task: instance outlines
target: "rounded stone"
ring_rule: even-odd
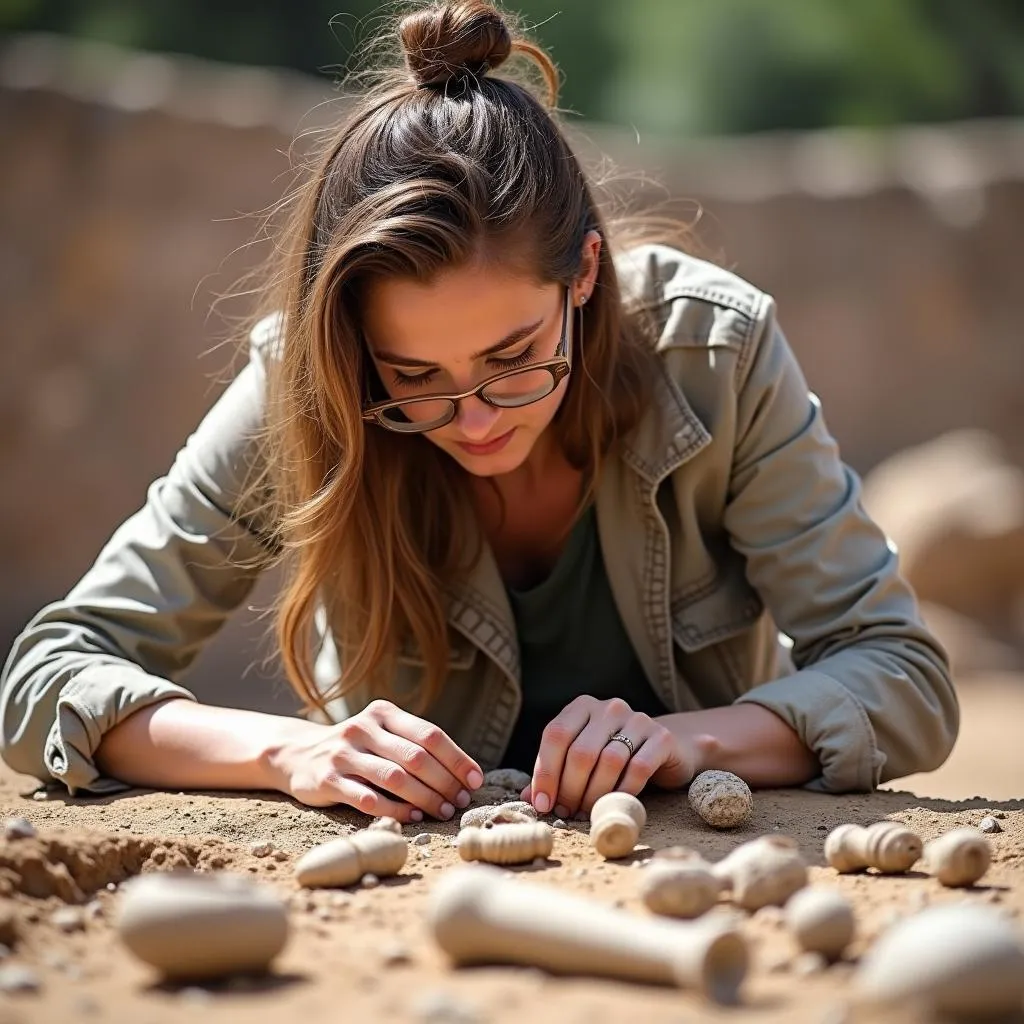
[[[265,971],[283,948],[288,938],[287,908],[273,893],[241,877],[224,873],[208,874],[175,873],[140,876],[125,885],[117,916],[117,931],[123,943],[138,958],[156,968],[167,978],[206,978]]]
[[[838,959],[852,939],[855,931],[855,920],[851,905],[840,893],[831,890],[806,888],[793,894],[786,903],[784,912],[786,924],[803,950],[813,953],[819,953],[830,961]]]
[[[36,837],[37,831],[32,823],[24,817],[11,817],[6,820],[4,824],[4,835],[7,840],[15,840]]]
[[[753,813],[753,803],[751,791],[742,779],[728,771],[708,770],[697,775],[689,786],[688,799],[691,806],[701,819],[714,828],[724,829],[736,827],[747,821]]]

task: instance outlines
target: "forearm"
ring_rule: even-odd
[[[128,717],[105,735],[95,755],[97,766],[109,776],[133,785],[165,789],[235,789],[240,790],[279,789],[281,780],[272,763],[272,754],[284,737],[305,730],[318,730],[324,727],[303,720],[243,710],[214,707],[176,698],[144,708]]]
[[[695,773],[707,769],[722,769],[738,775],[754,787],[794,786],[805,783],[820,773],[817,758],[802,742],[791,727],[773,712],[754,704],[739,704],[693,712],[667,714],[657,719],[680,741],[681,747],[695,752],[697,760]]]

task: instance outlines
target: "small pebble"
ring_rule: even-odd
[[[20,992],[31,993],[37,992],[41,987],[38,975],[29,968],[21,965],[8,965],[0,968],[0,992],[9,993],[16,993]]]
[[[32,793],[32,799],[40,802],[49,800],[48,793],[44,790],[40,790]]]
[[[361,884],[363,888],[372,888],[377,887],[380,883],[380,879],[375,875],[371,873],[368,873],[362,876]]]
[[[1002,811],[993,811],[993,816],[998,819],[1006,819],[1006,813]]]
[[[992,816],[987,816],[982,818],[977,827],[982,833],[999,833],[1003,831],[1002,827],[996,819]]]
[[[23,817],[13,817],[6,820],[4,827],[4,835],[7,840],[13,840],[36,837],[37,831],[30,821]]]
[[[823,971],[827,965],[827,959],[819,953],[813,952],[807,952],[799,955],[793,962],[793,973],[799,977],[806,977]]]
[[[412,840],[413,845],[422,846],[429,845],[433,839],[433,833],[419,833]]]
[[[76,908],[69,907],[58,910],[54,913],[50,919],[50,923],[64,933],[70,933],[84,929],[84,922],[82,912]]]
[[[250,845],[250,853],[257,858],[261,858],[269,856],[274,850],[273,844],[269,841],[265,841]]]
[[[412,1013],[419,1020],[433,1024],[478,1024],[481,1018],[475,1009],[446,992],[436,991],[426,993],[412,1006]]]
[[[109,882],[105,887],[107,891],[114,892],[117,890],[117,885],[113,882]]]
[[[395,942],[388,945],[381,950],[381,960],[384,966],[394,966],[411,962],[411,956],[408,948],[405,945]]]
[[[181,1002],[191,1005],[204,1005],[212,1002],[213,996],[208,990],[198,987],[193,986],[180,989],[178,995]]]
[[[417,852],[420,857],[429,859],[432,855],[430,850],[424,847],[417,850]]]
[[[552,828],[562,830],[567,830],[568,826],[565,821],[560,818],[556,818],[552,823]]]
[[[274,860],[278,862],[283,862],[289,859],[289,855],[286,851],[278,849],[274,851],[273,856]]]

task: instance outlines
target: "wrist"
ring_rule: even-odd
[[[287,717],[281,719],[262,741],[257,758],[257,764],[263,787],[291,795],[292,759],[296,746],[316,739],[327,726],[298,718]]]

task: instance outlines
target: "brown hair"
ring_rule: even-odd
[[[444,586],[471,567],[481,548],[466,549],[465,537],[480,537],[463,470],[424,436],[395,435],[360,418],[370,360],[360,331],[360,296],[369,279],[394,274],[427,282],[442,269],[482,260],[514,266],[542,281],[570,285],[580,271],[584,237],[592,228],[609,238],[590,186],[557,122],[558,72],[544,51],[518,34],[511,19],[481,0],[432,3],[402,18],[397,29],[405,61],[386,68],[324,148],[312,173],[296,192],[271,268],[273,282],[258,313],[283,312],[281,336],[270,364],[266,426],[262,440],[271,516],[288,573],[276,607],[277,638],[289,680],[308,705],[319,707],[364,682],[386,695],[398,652],[411,645],[420,651],[426,668],[418,703],[425,706],[442,685],[449,666]],[[638,324],[626,316],[608,244],[603,244],[592,299],[579,310],[586,350],[573,353],[574,370],[552,428],[569,460],[583,471],[591,492],[612,445],[637,422],[647,394],[651,356]],[[312,668],[317,608],[323,604],[344,666],[340,680],[324,692],[314,681]],[[525,58],[524,74],[493,74],[513,57]],[[536,95],[536,72],[547,92],[543,101]]]

